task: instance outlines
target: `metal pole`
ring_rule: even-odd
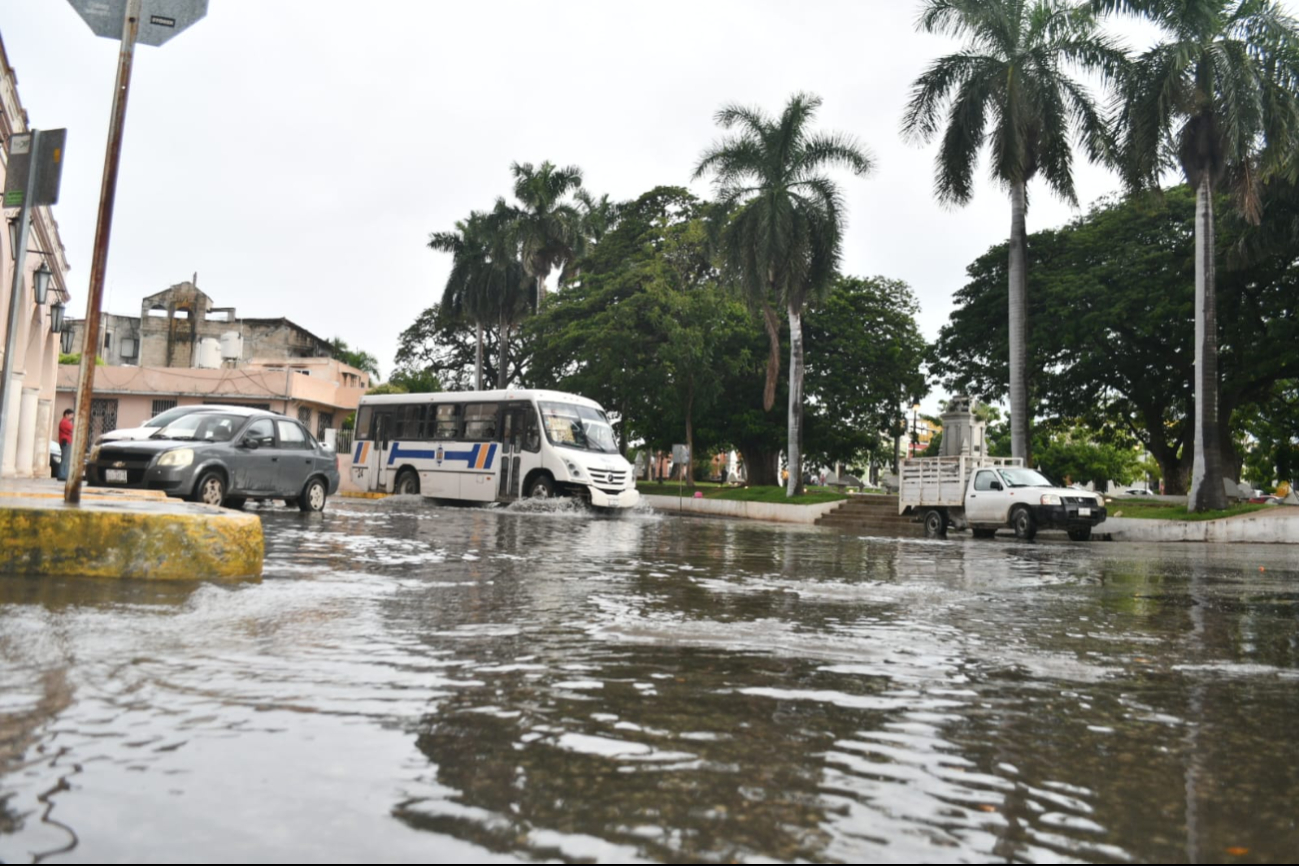
[[[65,503],[79,504],[89,433],[89,427],[99,335],[101,306],[124,126],[135,45],[139,30],[141,0],[127,0],[106,153],[88,293],[71,456],[65,489]]]
[[[31,129],[28,174],[24,194],[24,199],[19,214],[19,227],[16,246],[12,251],[14,259],[12,284],[2,373],[0,377],[0,470],[2,470],[4,452],[15,420],[10,417],[9,406],[12,386],[11,377],[15,367],[15,354],[17,346],[17,332],[21,315],[20,302],[23,292],[23,279],[26,268],[26,258],[31,208],[31,201],[34,196],[37,175],[40,131]]]

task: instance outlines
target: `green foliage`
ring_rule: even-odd
[[[1243,414],[1241,428],[1248,438],[1244,460],[1246,477],[1258,488],[1272,490],[1279,482],[1295,480],[1299,475],[1299,379],[1287,379],[1276,383],[1269,399],[1260,401]]]
[[[1105,491],[1110,481],[1129,484],[1141,475],[1139,455],[1134,449],[1089,441],[1084,431],[1073,430],[1063,435],[1050,437],[1047,442],[1034,445],[1034,455],[1037,468],[1050,478],[1062,484],[1092,484],[1097,491]]]
[[[810,490],[794,497],[789,497],[784,487],[771,485],[736,487],[709,487],[701,485],[700,489],[703,494],[703,498],[732,501],[763,502],[776,504],[815,505],[844,500],[849,498],[849,494],[823,489]],[[657,483],[640,482],[636,486],[641,493],[650,495],[677,496],[680,488],[675,482]]]
[[[359,349],[355,350],[350,349],[348,343],[341,338],[336,336],[332,341],[332,357],[366,373],[377,379],[380,375],[377,359],[369,353]]]
[[[443,390],[441,383],[435,374],[430,370],[411,371],[407,370],[398,370],[391,376],[389,383],[402,389],[407,393],[422,393],[439,392]]]
[[[374,386],[367,390],[367,395],[404,394],[408,391],[402,386],[393,382],[388,382]]]
[[[61,365],[75,365],[79,366],[81,361],[81,353],[60,353],[58,363]],[[96,366],[104,366],[106,363],[102,357],[96,356]]]
[[[405,376],[419,380],[435,379],[444,391],[466,391],[474,388],[475,342],[474,328],[463,319],[444,310],[436,304],[424,310],[416,320],[400,334],[395,359],[397,368],[392,377],[394,381],[403,381]],[[526,383],[530,349],[525,333],[521,342],[515,344],[509,354],[507,381]],[[485,333],[484,382],[498,381],[500,356],[499,343],[496,332],[490,330]]]
[[[1194,195],[1185,187],[1176,187],[1157,198],[1143,196],[1102,203],[1064,228],[1032,234],[1029,245],[1029,390],[1042,415],[1081,424],[1097,442],[1122,446],[1135,439],[1159,462],[1170,492],[1185,492],[1190,463],[1194,320]],[[1225,465],[1236,465],[1231,424],[1237,410],[1269,400],[1276,381],[1299,377],[1299,266],[1298,236],[1243,265],[1219,270],[1220,418]],[[956,293],[956,308],[932,349],[931,369],[949,389],[996,401],[1004,395],[1007,370],[1005,246],[997,246],[969,266],[970,281]],[[1236,218],[1223,218],[1218,235],[1221,249],[1237,248],[1255,231]]]

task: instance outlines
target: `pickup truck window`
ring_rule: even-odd
[[[980,471],[976,474],[975,483],[975,491],[988,491],[993,489],[992,485],[996,478],[995,474],[991,471]]]
[[[1035,470],[1021,467],[1009,467],[1001,469],[1000,473],[1006,482],[1008,487],[1051,487],[1055,486],[1051,481]]]

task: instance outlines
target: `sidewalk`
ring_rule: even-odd
[[[63,502],[63,483],[53,479],[0,479],[0,575],[31,576],[83,576],[113,578],[191,580],[260,580],[265,550],[259,516],[172,499],[159,491],[117,490],[83,487],[81,504],[72,507]]]

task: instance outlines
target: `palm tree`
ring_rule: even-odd
[[[515,163],[510,167],[515,179],[513,192],[520,205],[514,212],[514,229],[520,248],[523,265],[536,282],[536,309],[540,308],[545,292],[545,281],[551,272],[580,255],[584,247],[583,216],[580,210],[566,200],[566,196],[580,189],[582,182],[582,170],[575,166],[559,168],[547,161],[535,168],[531,163]]]
[[[988,144],[993,177],[1010,192],[1012,211],[1009,257],[1009,382],[1013,456],[1029,459],[1029,410],[1026,363],[1026,232],[1027,184],[1040,173],[1055,193],[1076,207],[1071,136],[1077,132],[1089,157],[1097,161],[1109,153],[1106,126],[1088,90],[1066,73],[1066,66],[1113,76],[1122,70],[1126,57],[1116,44],[1096,33],[1093,15],[1059,0],[926,0],[917,25],[923,31],[968,39],[968,48],[934,61],[915,82],[903,122],[903,135],[924,142],[932,140],[946,122],[936,163],[936,194],[943,203],[966,205],[973,195],[972,175],[981,150]]]
[[[1214,195],[1229,190],[1245,218],[1256,225],[1261,219],[1261,188],[1267,177],[1296,170],[1291,156],[1299,146],[1299,28],[1272,0],[1093,0],[1096,10],[1136,13],[1156,24],[1168,38],[1139,56],[1120,85],[1117,101],[1118,162],[1129,188],[1157,188],[1162,171],[1177,164],[1197,194],[1196,239],[1195,405],[1194,444],[1189,511],[1226,508],[1220,440],[1215,272]]]
[[[837,134],[813,134],[807,127],[822,101],[814,95],[795,93],[778,119],[770,117],[759,109],[732,105],[724,107],[714,116],[719,126],[737,133],[716,143],[704,153],[693,175],[696,179],[712,171],[724,220],[720,232],[723,267],[758,309],[775,302],[786,307],[791,335],[789,380],[787,497],[802,489],[803,342],[801,317],[809,301],[827,292],[838,269],[844,220],[839,187],[819,171],[830,166],[844,166],[860,177],[872,169],[871,157],[852,138]]]
[[[442,307],[456,315],[463,316],[475,324],[477,340],[475,371],[475,388],[481,390],[483,386],[483,328],[490,323],[498,324],[501,355],[498,371],[498,387],[505,388],[508,382],[508,353],[510,333],[528,309],[529,279],[518,256],[512,232],[514,212],[500,201],[491,212],[472,212],[467,220],[458,221],[454,231],[433,233],[428,244],[431,249],[452,253],[453,261],[442,299]]]

